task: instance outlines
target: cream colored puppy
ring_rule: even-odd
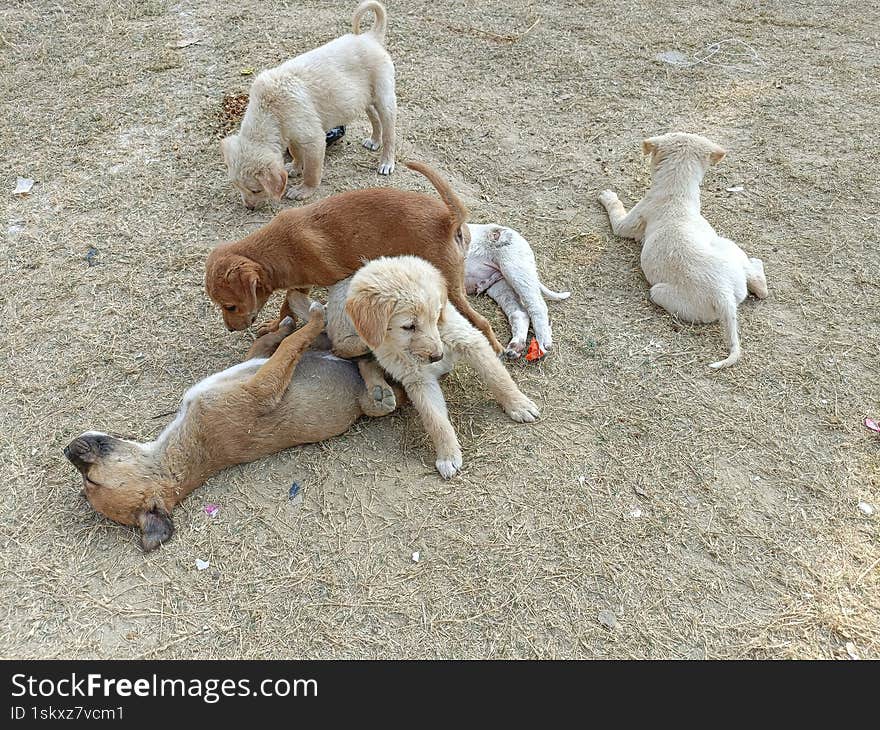
[[[628,213],[616,194],[609,190],[602,191],[598,198],[608,212],[613,233],[642,242],[641,265],[646,278],[651,285],[649,299],[681,320],[689,322],[720,322],[728,344],[729,356],[708,366],[717,369],[733,365],[742,357],[737,322],[737,308],[750,292],[762,299],[769,295],[763,265],[759,258],[749,258],[733,241],[719,236],[700,212],[700,184],[709,166],[720,161],[727,154],[720,146],[699,135],[675,132],[644,140],[643,147],[645,154],[651,155],[653,181],[645,196]]]
[[[282,199],[289,178],[283,157],[285,149],[289,151],[296,169],[302,171],[303,183],[286,194],[288,198],[303,200],[314,193],[321,181],[327,129],[350,123],[358,114],[366,113],[372,125],[372,135],[362,145],[371,150],[382,148],[378,172],[386,176],[395,168],[395,123],[396,115],[395,70],[390,56],[384,48],[387,19],[385,7],[375,0],[368,0],[359,5],[353,15],[352,32],[259,74],[251,88],[249,102],[239,132],[222,140],[221,148],[231,181],[241,194],[244,204],[251,210],[266,199]],[[365,33],[359,33],[362,18],[369,10],[375,14],[375,24]]]
[[[445,280],[437,268],[423,259],[412,256],[375,258],[364,266],[349,280],[336,285],[336,292],[328,298],[328,332],[337,354],[336,341],[342,341],[350,353],[357,350],[338,317],[339,290],[347,286],[345,310],[356,333],[372,351],[378,364],[405,388],[434,444],[437,470],[445,478],[452,478],[461,468],[463,463],[461,449],[454,429],[449,420],[446,405],[438,379],[450,371],[458,360],[465,360],[476,372],[508,415],[516,422],[533,422],[540,416],[539,408],[520,391],[497,357],[485,336],[465,319],[447,300]]]

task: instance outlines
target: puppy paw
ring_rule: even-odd
[[[505,406],[505,410],[511,419],[520,423],[527,423],[536,421],[540,416],[540,411],[537,405],[525,396]]]
[[[317,189],[318,188],[304,185],[300,185],[287,191],[286,196],[288,199],[295,200],[304,200],[312,196]]]
[[[256,330],[256,335],[258,338],[271,333],[276,332],[279,328],[281,321],[279,318],[275,318],[264,323],[258,326]]]
[[[395,164],[392,160],[391,162],[384,162],[379,165],[378,169],[378,173],[382,175],[389,175],[395,170]]]
[[[444,479],[450,479],[458,473],[462,466],[463,462],[463,458],[460,451],[456,451],[455,453],[439,457],[435,463],[437,470]]]
[[[373,151],[377,151],[380,147],[380,143],[375,141],[370,138],[368,138],[363,141],[362,146],[367,149]]]
[[[615,202],[619,200],[617,195],[614,191],[610,190],[604,190],[599,193],[598,199],[603,206],[607,207]]]
[[[362,400],[362,408],[366,416],[375,417],[380,417],[389,414],[395,410],[397,406],[396,398],[393,392],[390,388],[380,385],[376,385],[367,392]]]
[[[325,309],[322,303],[313,301],[309,308],[309,322],[317,322],[323,324],[325,317]]]
[[[288,173],[289,176],[298,176],[302,174],[302,166],[292,162],[284,165],[285,169]]]
[[[278,333],[286,337],[294,331],[295,327],[295,322],[293,318],[287,315],[281,322],[278,327]]]
[[[507,359],[518,359],[523,355],[526,350],[526,341],[522,340],[512,339],[508,344],[507,349],[504,354]]]

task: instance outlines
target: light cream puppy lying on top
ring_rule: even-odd
[[[496,355],[485,336],[465,319],[447,300],[445,279],[430,262],[413,256],[375,258],[364,266],[350,279],[336,285],[328,298],[328,332],[336,353],[346,355],[357,354],[357,343],[353,337],[352,328],[372,351],[377,363],[404,387],[434,444],[437,470],[446,479],[453,477],[462,467],[462,453],[455,431],[449,420],[445,400],[437,379],[451,371],[457,360],[465,360],[476,372],[508,415],[516,422],[533,422],[540,416],[539,408],[520,391]],[[350,319],[343,320],[339,307],[346,286],[345,311]],[[345,351],[339,352],[337,341]]]
[[[762,300],[769,293],[761,259],[748,257],[733,241],[719,236],[700,212],[700,184],[709,166],[720,161],[727,154],[720,146],[699,135],[674,132],[644,140],[643,151],[651,156],[653,182],[645,195],[628,213],[616,194],[609,190],[602,191],[598,198],[608,212],[613,233],[642,242],[641,265],[646,278],[651,285],[649,299],[681,320],[689,322],[720,322],[728,344],[729,356],[709,365],[716,369],[733,365],[742,357],[737,322],[737,306],[750,292]]]
[[[282,199],[289,176],[284,164],[284,149],[288,150],[296,168],[303,172],[303,184],[287,192],[287,198],[306,199],[314,193],[321,181],[327,129],[349,123],[359,114],[366,113],[372,125],[372,136],[363,143],[370,151],[383,147],[378,170],[379,174],[390,174],[395,168],[395,136],[396,102],[394,65],[384,46],[387,19],[385,7],[375,0],[368,0],[357,7],[352,20],[353,32],[259,74],[251,88],[249,102],[239,132],[222,140],[221,148],[231,181],[240,192],[245,205],[251,209],[268,198]],[[375,14],[375,24],[367,31],[359,34],[361,19],[370,10]]]

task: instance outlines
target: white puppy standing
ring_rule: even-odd
[[[471,239],[465,262],[465,286],[468,294],[487,294],[502,308],[510,323],[511,339],[507,349],[517,357],[525,352],[530,319],[540,346],[545,353],[552,348],[552,334],[547,307],[543,297],[553,301],[560,301],[570,297],[570,292],[553,292],[540,282],[533,252],[527,240],[513,229],[495,224],[478,224],[468,223]]]
[[[305,199],[314,193],[321,181],[327,129],[348,124],[359,114],[366,113],[372,125],[372,136],[363,143],[370,150],[382,149],[378,170],[379,174],[390,174],[395,168],[395,136],[396,104],[394,64],[384,47],[387,19],[385,7],[375,0],[366,0],[356,8],[352,21],[353,32],[260,73],[251,87],[249,102],[239,132],[222,140],[221,148],[231,181],[240,192],[245,205],[251,209],[268,198],[281,199],[286,190],[288,174],[284,164],[284,150],[288,150],[296,167],[302,170],[303,184],[287,193],[288,198]],[[359,33],[362,18],[369,10],[375,14],[375,22],[367,32]]]
[[[370,347],[378,364],[404,387],[434,444],[437,470],[445,478],[451,478],[462,468],[463,457],[456,433],[450,422],[439,378],[451,371],[457,361],[464,360],[473,368],[511,419],[518,422],[533,422],[540,416],[539,408],[520,391],[484,336],[448,302],[444,278],[432,264],[413,255],[378,258],[366,264],[352,278],[336,284],[328,297],[327,330],[336,353],[341,346],[349,357]]]
[[[741,358],[736,309],[749,292],[762,299],[769,293],[761,259],[748,257],[733,241],[719,236],[700,212],[700,185],[708,167],[720,161],[727,154],[721,147],[701,135],[674,132],[644,140],[644,153],[651,155],[652,183],[646,194],[628,213],[616,194],[609,190],[602,191],[598,198],[608,212],[613,233],[643,242],[641,264],[645,276],[651,286],[649,297],[652,301],[683,321],[692,322],[713,322],[719,319],[728,344],[729,356],[723,360],[711,363],[710,367],[717,369],[733,365]]]

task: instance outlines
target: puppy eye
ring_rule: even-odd
[[[229,312],[235,312],[237,308],[236,305],[226,305],[225,304],[224,309]]]
[[[415,323],[409,323],[411,324],[404,325],[403,324],[402,329],[409,331],[413,331],[417,328]]]
[[[262,190],[261,188],[255,189],[250,189],[249,187],[249,191],[254,194],[258,194],[262,192]]]

